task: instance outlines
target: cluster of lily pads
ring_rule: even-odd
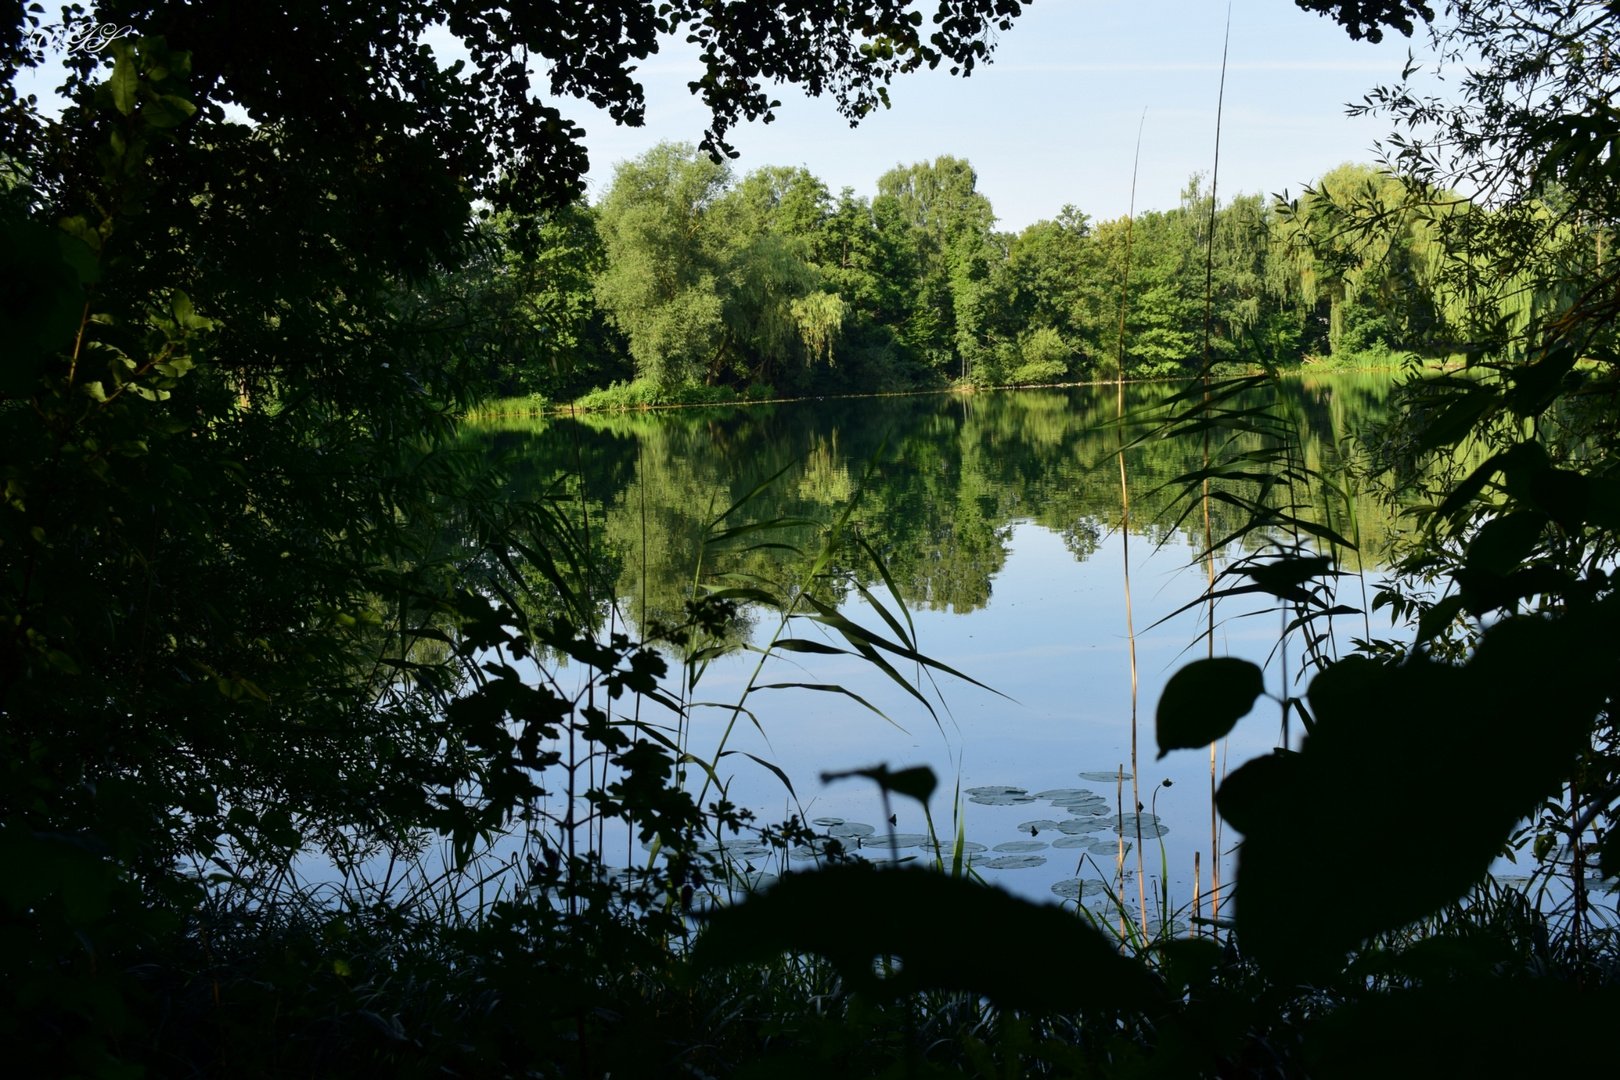
[[[1138,840],[1162,838],[1169,830],[1153,813],[1119,814],[1106,796],[1085,788],[1057,788],[1030,793],[1027,789],[1009,785],[982,785],[965,790],[969,803],[987,806],[1020,806],[1044,803],[1068,816],[1026,820],[1015,827],[1027,837],[992,846],[965,840],[960,847],[966,863],[978,870],[1015,870],[1044,866],[1049,859],[1039,852],[1051,849],[1114,859]],[[920,854],[931,855],[934,842],[927,834],[881,830],[874,825],[826,815],[808,822],[824,833],[787,851],[792,862],[817,862],[842,856],[875,860],[910,860]],[[745,835],[721,840],[704,840],[696,851],[735,884],[752,891],[775,883],[778,875],[757,869],[754,862],[765,860],[772,852],[759,838]],[[1058,882],[1052,889],[1060,898],[1076,901],[1107,899],[1108,889],[1101,880],[1076,878]],[[1096,784],[1132,779],[1130,774],[1117,771],[1080,772],[1080,779]],[[950,859],[956,844],[948,837],[939,838],[940,854]]]
[[[1046,850],[1083,850],[1097,855],[1116,856],[1123,840],[1133,844],[1139,833],[1143,840],[1164,836],[1169,830],[1153,813],[1116,815],[1106,797],[1084,788],[1060,788],[1031,793],[1024,788],[1007,785],[985,785],[967,789],[968,802],[989,806],[1022,806],[1043,802],[1070,815],[1066,819],[1042,818],[1021,823],[1016,828],[1029,837],[989,846],[969,841],[962,844],[962,852],[974,868],[985,870],[1027,869],[1046,865],[1047,856],[1034,853]],[[803,862],[824,858],[836,850],[871,858],[886,858],[908,849],[927,848],[932,844],[927,834],[881,832],[873,826],[836,817],[813,818],[810,824],[826,830],[825,837],[793,849],[789,857]],[[1120,773],[1086,772],[1080,777],[1093,783],[1120,780]],[[951,854],[955,844],[942,837],[941,854]],[[1099,834],[1113,832],[1111,838]],[[1051,839],[1038,839],[1045,833]]]

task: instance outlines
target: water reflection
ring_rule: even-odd
[[[584,476],[584,512],[618,615],[633,624],[676,615],[696,580],[720,569],[748,570],[778,581],[790,559],[777,549],[702,551],[703,526],[770,478],[782,474],[727,523],[796,517],[785,537],[809,549],[864,484],[853,520],[884,557],[915,616],[920,650],[1008,695],[947,681],[932,715],[859,658],[803,656],[774,661],[763,682],[791,679],[846,686],[882,710],[890,724],[834,695],[784,689],[755,702],[759,724],[738,728],[721,771],[729,800],[775,822],[794,812],[835,826],[883,821],[873,794],[854,785],[821,786],[820,772],[876,764],[932,766],[943,784],[934,809],[943,832],[962,822],[969,849],[988,878],[1039,900],[1112,864],[1128,812],[1132,712],[1123,591],[1114,387],[809,402],[745,408],[588,416],[468,428],[469,443],[515,454],[522,485],[535,491],[573,474]],[[1171,528],[1182,508],[1165,483],[1204,462],[1201,439],[1144,441],[1127,452],[1132,534],[1148,541],[1131,545],[1141,689],[1141,792],[1148,877],[1166,876],[1178,905],[1191,899],[1191,870],[1201,853],[1206,880],[1217,848],[1229,882],[1231,838],[1211,836],[1209,756],[1190,752],[1154,762],[1152,715],[1161,688],[1204,626],[1199,612],[1158,623],[1199,596],[1206,579],[1191,539]],[[1393,378],[1365,375],[1297,379],[1281,389],[1307,467],[1330,466],[1347,436],[1382,417]],[[1216,652],[1262,662],[1272,692],[1301,690],[1298,655],[1282,670],[1276,618],[1244,619],[1234,604],[1218,629]],[[1222,770],[1269,750],[1279,736],[1276,715],[1265,702],[1234,734]],[[718,660],[705,677],[705,700],[734,702],[747,683],[753,655]],[[1382,505],[1363,499],[1355,504],[1364,553],[1374,562],[1393,525]],[[707,756],[726,730],[727,709],[694,709],[688,744]],[[1174,386],[1129,386],[1128,407],[1137,414],[1172,395]],[[1337,512],[1318,489],[1294,493],[1322,521]],[[1239,525],[1238,511],[1216,501],[1211,530],[1219,536]],[[912,808],[896,807],[900,835],[921,834],[926,823]],[[1212,447],[1217,457],[1256,448],[1252,435]],[[846,597],[854,621],[875,624],[873,611]],[[792,784],[791,792],[756,760],[772,762]],[[1015,798],[988,797],[993,789],[1031,793]]]
[[[826,523],[845,507],[866,477],[855,519],[862,534],[882,552],[904,597],[915,609],[968,613],[990,602],[993,578],[1006,563],[1013,524],[1028,521],[1056,533],[1077,560],[1087,560],[1121,519],[1113,386],[1095,386],[975,394],[827,400],[747,407],[610,414],[470,426],[468,437],[521,455],[524,483],[539,486],[567,473],[582,473],[593,536],[623,610],[634,620],[672,616],[689,593],[705,523],[782,469],[781,477],[730,521],[734,524],[776,517]],[[1383,372],[1298,378],[1284,383],[1282,394],[1297,425],[1305,465],[1316,470],[1332,463],[1351,432],[1382,417],[1393,380]],[[1133,532],[1156,544],[1172,539],[1172,526],[1185,506],[1166,482],[1202,464],[1204,440],[1149,439],[1126,451]],[[1356,502],[1363,553],[1376,559],[1392,528],[1388,512],[1371,498]],[[1146,415],[1176,390],[1169,383],[1127,386],[1127,410]],[[770,573],[782,556],[775,550],[741,555],[731,568]],[[1293,493],[1317,520],[1332,520],[1335,510],[1319,490]],[[1217,501],[1210,510],[1217,538],[1240,525],[1241,512]],[[1258,448],[1256,436],[1240,435],[1213,447],[1218,457]],[[813,545],[819,524],[790,528],[780,540]]]

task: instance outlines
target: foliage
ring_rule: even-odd
[[[936,387],[958,380],[978,385],[1035,384],[1103,378],[1116,371],[1125,233],[1132,233],[1132,278],[1126,328],[1126,374],[1136,379],[1195,372],[1203,356],[1207,268],[1212,357],[1227,366],[1327,364],[1335,368],[1397,367],[1412,353],[1447,362],[1471,324],[1452,281],[1457,262],[1432,214],[1409,207],[1410,191],[1393,173],[1355,165],[1335,169],[1295,201],[1235,197],[1211,213],[1209,197],[1195,176],[1176,209],[1098,224],[1072,207],[1015,235],[995,231],[995,215],[968,162],[948,157],[897,168],[879,178],[876,197],[833,196],[805,169],[764,167],[738,178],[688,145],[665,144],[619,166],[598,207],[554,212],[543,219],[538,248],[519,251],[515,229],[503,219],[487,232],[494,255],[449,279],[443,291],[461,299],[466,324],[485,336],[491,372],[508,392],[530,387],[558,396],[563,389],[644,378],[663,387],[771,385],[791,396]],[[1345,206],[1351,204],[1384,217],[1387,227],[1372,235],[1347,225]],[[1429,203],[1457,205],[1448,195],[1428,192]]]
[[[561,360],[602,330],[583,288],[676,380],[794,376],[789,360],[910,380],[1081,362],[1107,303],[1119,231],[1072,214],[1033,232],[1024,258],[999,235],[966,163],[945,159],[889,175],[875,200],[830,199],[803,173],[775,172],[728,190],[712,158],[668,148],[659,193],[699,179],[685,222],[727,226],[689,249],[659,199],[603,206],[605,267],[578,240],[593,220],[561,210],[584,168],[572,126],[530,94],[529,52],[547,59],[550,86],[638,115],[632,69],[660,32],[685,27],[703,51],[712,152],[736,118],[768,114],[767,78],[832,91],[853,117],[879,104],[891,75],[945,60],[970,71],[1018,4],[944,3],[926,42],[908,5],[420,6],[283,7],[103,5],[68,20],[124,16],[142,32],[76,64],[60,123],[6,98],[4,472],[0,588],[0,851],[10,871],[0,889],[0,1027],[22,1075],[494,1075],[1093,1075],[1432,1072],[1438,1064],[1571,1070],[1609,1061],[1615,948],[1591,923],[1591,851],[1615,872],[1616,752],[1612,343],[1616,272],[1596,254],[1612,221],[1606,5],[1458,4],[1436,39],[1478,63],[1451,114],[1397,91],[1374,103],[1442,129],[1457,165],[1414,136],[1407,183],[1323,184],[1295,209],[1234,202],[1222,256],[1219,360],[1243,357],[1268,373],[1155,394],[1166,513],[1214,503],[1204,543],[1255,544],[1210,589],[1271,594],[1305,640],[1306,697],[1281,691],[1286,745],[1228,778],[1218,802],[1244,839],[1235,939],[1170,941],[1132,925],[1117,934],[938,873],[856,866],[795,819],[763,827],[728,802],[718,771],[735,724],[756,721],[764,660],[788,652],[860,656],[923,700],[900,666],[955,675],[920,652],[905,604],[959,593],[910,587],[929,552],[852,518],[884,468],[910,475],[895,501],[926,497],[938,446],[896,468],[880,439],[856,480],[829,446],[810,445],[792,498],[838,505],[826,521],[765,510],[786,464],[746,481],[712,477],[684,589],[642,613],[633,641],[611,585],[624,519],[593,511],[581,438],[572,491],[459,448],[453,426],[528,333]],[[1275,236],[1292,227],[1293,251],[1332,263],[1344,300],[1396,297],[1329,331],[1366,351],[1410,333],[1467,359],[1469,371],[1405,386],[1390,423],[1359,450],[1310,442],[1310,417],[1275,379],[1275,362],[1310,336],[1300,278],[1274,273]],[[1145,251],[1127,374],[1185,370],[1201,214],[1195,185],[1181,208],[1138,223]],[[1392,512],[1422,500],[1422,525],[1378,601],[1412,623],[1417,638],[1334,655],[1337,560],[1360,550],[1362,485],[1379,488]],[[1370,777],[1385,834],[1438,807],[1460,817],[1451,844],[1410,845],[1394,858],[1399,884],[1342,881],[1335,858],[1368,828],[1353,811]],[[1251,670],[1197,668],[1165,706],[1167,749],[1219,732],[1256,698]],[[1570,905],[1553,913],[1479,883],[1491,858],[1530,841],[1538,864],[1566,867]],[[781,856],[798,846],[831,863],[718,913],[690,950],[697,911],[761,887],[729,842]],[[717,657],[746,648],[760,659],[736,701],[715,707],[694,695]],[[1418,4],[1310,4],[1369,36],[1429,12]],[[477,80],[441,71],[416,40],[441,19],[470,47]],[[723,708],[727,735],[706,755],[689,746],[694,710]],[[934,777],[875,768],[855,772],[927,804]],[[604,866],[609,828],[649,847],[646,869]],[[994,508],[961,507],[961,542],[995,548]],[[14,74],[39,13],[20,8],[2,45]],[[1012,955],[1020,926],[1050,927],[1034,960]],[[854,594],[884,627],[856,625],[838,607]],[[1503,179],[1475,203],[1449,194],[1480,176]],[[1074,294],[1018,292],[1005,267]],[[534,305],[491,320],[513,283]],[[691,509],[696,484],[668,485],[663,502]],[[1592,1038],[1545,1039],[1550,1024],[1586,1024]],[[615,293],[612,245],[634,254]],[[657,268],[690,268],[661,294]],[[774,617],[763,645],[739,629]]]
[[[579,398],[572,407],[582,410],[620,410],[678,405],[709,405],[733,402],[738,398],[730,388],[692,384],[665,388],[648,378],[626,383],[615,383],[604,389],[593,391]]]
[[[1007,30],[1022,8],[1010,0],[944,0],[934,9],[931,33],[922,29],[922,13],[890,0],[851,5],[812,0],[742,5],[704,0],[659,5],[644,0],[545,8],[464,0],[449,4],[416,0],[368,0],[331,19],[328,5],[313,0],[247,13],[230,3],[176,4],[108,0],[64,9],[65,30],[77,34],[103,23],[132,27],[136,35],[163,37],[196,54],[195,104],[210,123],[219,123],[226,105],[240,107],[255,123],[283,125],[281,149],[289,164],[323,165],[363,190],[365,197],[341,209],[381,225],[379,240],[399,253],[434,246],[438,225],[466,220],[472,200],[486,198],[505,211],[561,206],[577,197],[589,165],[579,128],[546,100],[577,98],[604,109],[616,123],[639,125],[645,112],[644,91],[634,74],[637,64],[658,51],[659,36],[688,34],[699,47],[704,71],[691,85],[710,113],[703,147],[717,159],[730,152],[725,136],[741,119],[769,118],[773,105],[764,83],[786,81],[834,98],[839,112],[854,122],[887,102],[887,86],[896,75],[945,63],[965,75],[990,58],[995,33]],[[44,54],[22,31],[40,26],[41,11],[17,6],[5,43],[3,82]],[[5,142],[15,148],[43,132],[38,118],[13,97],[6,115]],[[429,28],[450,33],[469,58],[446,68],[419,41]],[[98,55],[87,51],[70,58],[76,81],[92,80]],[[545,65],[540,87],[531,60]]]

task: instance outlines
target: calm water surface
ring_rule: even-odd
[[[919,649],[1000,692],[941,676],[931,693],[935,716],[862,660],[807,655],[769,662],[761,682],[841,683],[883,710],[888,721],[841,697],[799,690],[768,691],[749,699],[759,722],[738,724],[720,768],[732,801],[773,822],[798,812],[884,828],[878,795],[864,780],[822,784],[819,773],[878,764],[931,766],[942,782],[932,808],[941,835],[951,835],[959,813],[969,840],[992,849],[1006,842],[1062,840],[1067,834],[1046,826],[1032,838],[1019,824],[1069,817],[1046,799],[1011,805],[975,804],[966,789],[1003,784],[1032,794],[1053,789],[1088,789],[1116,804],[1116,785],[1079,775],[1132,769],[1133,707],[1124,572],[1129,551],[1138,681],[1135,734],[1140,798],[1169,831],[1143,845],[1149,890],[1166,877],[1177,905],[1191,900],[1195,851],[1201,860],[1206,897],[1211,865],[1210,754],[1186,750],[1157,761],[1152,714],[1165,680],[1181,664],[1202,654],[1203,608],[1169,617],[1201,595],[1208,571],[1192,561],[1204,526],[1196,514],[1196,539],[1173,527],[1183,507],[1161,485],[1202,461],[1203,442],[1150,441],[1125,453],[1132,520],[1123,532],[1113,387],[803,402],[743,408],[610,415],[469,427],[469,438],[518,455],[525,483],[541,486],[565,474],[583,473],[591,530],[624,626],[675,616],[691,585],[704,523],[783,467],[783,475],[732,522],[784,516],[828,522],[848,504],[870,466],[871,476],[853,515],[865,537],[882,552],[915,621]],[[1380,418],[1394,379],[1382,373],[1299,378],[1286,388],[1308,462],[1330,462],[1342,440]],[[1273,693],[1284,685],[1279,618],[1230,602],[1219,607],[1215,651],[1263,664]],[[1057,880],[1112,871],[1113,858],[1079,848],[1045,846],[1030,853],[1046,861],[1026,868],[980,870],[987,880],[1047,901]],[[1217,770],[1231,769],[1279,744],[1279,707],[1263,699],[1220,751]],[[1356,505],[1369,593],[1392,528],[1387,510],[1365,500]],[[711,667],[699,686],[698,701],[735,702],[756,659],[741,653]],[[708,758],[721,738],[727,713],[699,709],[689,737],[692,752]],[[776,553],[727,556],[724,568],[781,575]],[[1142,410],[1173,391],[1165,385],[1128,387],[1128,409]],[[901,833],[924,832],[921,810],[898,799],[896,826]],[[1339,619],[1335,632],[1345,648],[1368,627],[1360,616]],[[738,631],[762,643],[776,624],[767,612]],[[882,623],[857,596],[841,609],[864,626]],[[1342,583],[1340,601],[1360,607],[1362,579],[1352,574]],[[1223,831],[1223,880],[1230,882],[1233,832]],[[791,794],[779,778],[744,754],[778,765],[792,782]],[[814,544],[815,527],[788,530],[794,543]],[[1216,505],[1215,535],[1237,518]],[[609,838],[609,854],[624,858],[629,843]],[[1389,635],[1387,619],[1370,623],[1374,634]],[[1299,675],[1296,643],[1286,678]],[[1082,834],[1114,843],[1113,831]]]

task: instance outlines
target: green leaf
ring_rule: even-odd
[[[152,96],[144,104],[141,111],[142,118],[156,128],[165,129],[176,127],[188,120],[196,111],[195,105],[181,96],[169,94]]]
[[[107,82],[114,106],[121,114],[128,116],[133,114],[138,96],[140,77],[132,54],[127,47],[118,50],[113,71]]]
[[[1237,721],[1252,710],[1255,700],[1265,692],[1263,672],[1256,664],[1236,658],[1211,658],[1195,661],[1177,671],[1168,682],[1161,696],[1156,713],[1156,731],[1161,759],[1172,750],[1203,747],[1227,734]]]
[[[987,996],[1003,1007],[1033,1010],[1095,1009],[1137,1011],[1151,1008],[1158,996],[1143,968],[1124,957],[1103,936],[1057,905],[1037,905],[972,881],[918,869],[881,869],[855,864],[790,875],[768,891],[715,914],[694,945],[692,959],[699,973],[773,958],[784,953],[825,955],[850,988],[882,1000],[928,990],[961,991]],[[880,957],[895,958],[888,975],[879,974]],[[961,948],[941,944],[961,939]]]
[[[95,250],[80,237],[63,230],[56,235],[57,243],[64,261],[73,269],[81,284],[91,284],[100,279],[100,267],[96,259]]]

